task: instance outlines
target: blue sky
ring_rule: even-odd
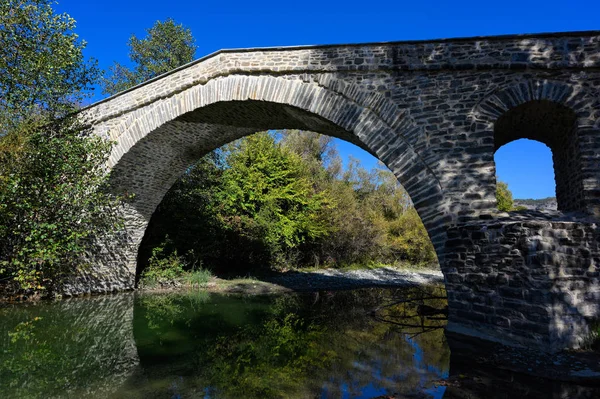
[[[169,1],[141,0],[58,0],[57,11],[69,13],[77,22],[77,32],[87,43],[86,55],[97,59],[104,70],[115,61],[128,64],[127,40],[133,33],[141,38],[156,20],[163,20],[170,17],[190,28],[198,44],[197,58],[224,48],[410,40],[521,33],[586,30],[600,30],[600,0],[542,1],[533,0],[477,1],[345,1],[341,2],[305,0],[301,1],[206,1],[173,0]],[[554,177],[550,152],[543,144],[520,141],[502,148],[496,153],[497,173],[500,179],[507,182],[516,198],[540,198],[554,195]],[[338,142],[338,149],[343,156],[354,154],[368,167],[375,166],[376,160],[356,147],[344,142]],[[101,99],[102,95],[98,92],[93,99]]]

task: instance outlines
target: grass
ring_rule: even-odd
[[[590,348],[592,351],[599,352],[600,354],[600,320],[596,320],[591,323],[591,331],[592,329],[591,338]]]
[[[190,271],[184,274],[183,278],[185,282],[189,285],[193,287],[195,286],[200,287],[205,285],[209,282],[212,277],[212,273],[206,269],[201,268],[196,270]]]

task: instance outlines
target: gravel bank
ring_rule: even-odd
[[[429,270],[416,271],[395,269],[391,268],[379,268],[379,269],[344,271],[329,269],[307,272],[289,272],[260,279],[295,291],[310,290],[351,289],[355,288],[376,287],[386,287],[420,285],[443,283],[443,276],[441,271]]]

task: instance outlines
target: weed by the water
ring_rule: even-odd
[[[188,272],[184,277],[185,281],[192,286],[196,286],[200,287],[206,285],[210,280],[213,274],[209,270],[201,268]]]

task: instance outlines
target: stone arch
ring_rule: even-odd
[[[526,80],[509,87],[501,89],[489,95],[475,107],[470,116],[473,123],[477,124],[490,134],[487,143],[493,145],[493,152],[509,142],[524,138],[538,141],[547,145],[552,151],[555,171],[557,198],[559,210],[566,211],[584,211],[595,213],[598,208],[598,177],[591,162],[589,151],[584,148],[594,141],[593,136],[600,132],[595,126],[598,100],[589,94],[583,86],[548,80]]]
[[[281,77],[234,75],[213,79],[165,98],[159,99],[123,115],[109,133],[118,143],[110,156],[109,165],[112,169],[111,186],[117,192],[126,192],[134,195],[125,212],[129,241],[128,269],[134,273],[137,249],[151,215],[177,177],[198,158],[208,152],[238,138],[261,130],[284,128],[295,128],[314,131],[345,139],[372,153],[389,167],[410,195],[442,262],[448,219],[441,184],[427,164],[404,138],[402,134],[413,132],[416,126],[407,115],[378,93],[361,94],[360,103],[350,97],[315,84]]]

